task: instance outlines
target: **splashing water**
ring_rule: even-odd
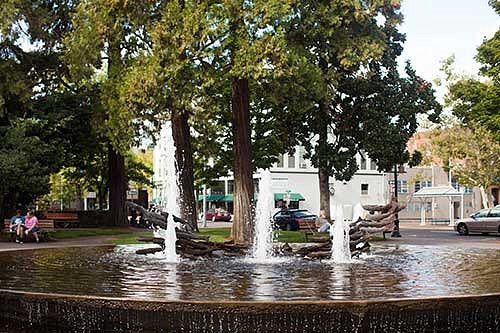
[[[359,203],[357,203],[354,207],[352,221],[355,222],[361,217],[363,217],[364,210],[361,204]]]
[[[273,257],[272,249],[273,239],[272,216],[274,208],[274,195],[272,189],[272,180],[270,171],[267,169],[261,173],[261,178],[259,181],[259,191],[257,200],[255,225],[253,246],[252,257],[259,260],[265,260]]]
[[[344,221],[343,207],[338,205],[336,206],[335,213],[335,223],[331,229],[332,241],[332,250],[331,259],[336,263],[347,263],[351,262],[351,255],[349,243],[350,242],[349,231],[349,224]]]
[[[173,217],[174,215],[179,216],[180,214],[179,199],[179,190],[178,186],[175,162],[175,147],[173,139],[171,125],[166,128],[167,135],[166,148],[166,152],[169,157],[166,164],[167,172],[167,180],[166,184],[167,190],[167,210],[168,214],[167,223],[167,229],[159,229],[154,232],[155,237],[160,237],[165,239],[165,248],[163,252],[165,258],[167,262],[178,262],[179,258],[176,253],[176,244],[177,238],[175,228],[175,223]]]

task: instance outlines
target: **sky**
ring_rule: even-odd
[[[404,51],[401,57],[402,62],[409,58],[418,75],[431,82],[439,76],[440,62],[452,55],[456,57],[455,67],[458,72],[469,74],[477,74],[479,67],[474,58],[477,53],[476,49],[482,42],[484,38],[491,38],[500,27],[500,17],[488,4],[488,0],[402,0],[402,6],[401,10],[404,16],[404,21],[399,30],[406,33],[407,40],[404,45]],[[441,100],[444,93],[443,89],[438,89],[438,96]]]

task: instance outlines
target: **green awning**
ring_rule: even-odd
[[[207,196],[207,201],[212,201],[231,202],[235,199],[233,194],[229,194],[227,195],[215,195]],[[305,201],[305,198],[299,193],[290,193],[290,201]],[[274,200],[277,201],[284,201],[283,196],[284,198],[285,193],[275,193],[274,196]],[[199,195],[197,200],[201,201],[203,200],[203,196]],[[258,194],[254,194],[254,200],[257,200]]]
[[[206,201],[226,201],[222,199],[226,196],[222,195],[206,195]],[[198,201],[203,201],[203,195],[198,195]]]
[[[290,201],[305,201],[305,198],[299,193],[289,193],[290,197]],[[277,201],[283,201],[286,193],[274,193],[274,200]]]

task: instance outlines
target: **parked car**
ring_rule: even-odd
[[[225,221],[227,222],[231,220],[231,213],[218,209],[214,209],[212,208],[207,210],[206,214],[206,218],[207,220],[216,221]]]
[[[299,220],[303,219],[306,220],[316,220],[318,216],[306,210],[300,210],[296,209],[292,210],[288,210],[284,209],[274,214],[273,219],[276,229],[285,230],[290,230],[295,231],[299,230]]]
[[[494,233],[500,233],[500,208],[496,207],[492,209],[483,209],[473,214],[469,218],[461,219],[457,220],[455,224],[454,229],[461,235],[467,235],[470,233],[481,233],[485,234]]]

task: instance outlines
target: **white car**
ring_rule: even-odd
[[[454,229],[461,235],[467,235],[470,233],[481,233],[485,234],[494,233],[500,233],[500,206],[496,206],[495,208],[491,209],[483,209],[473,214],[468,218],[457,220],[455,224]]]

